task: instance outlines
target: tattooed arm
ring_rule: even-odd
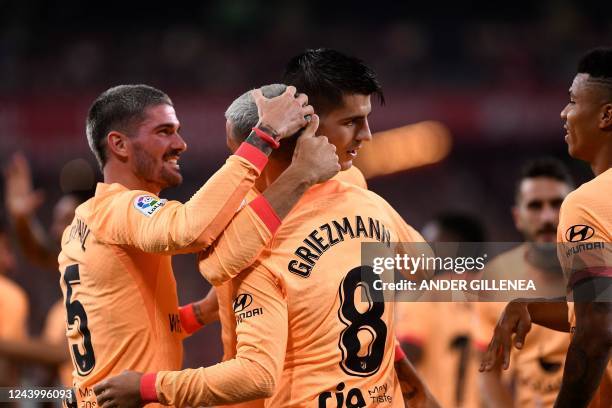
[[[567,354],[561,388],[555,404],[555,408],[570,407],[574,408],[587,406],[591,400],[601,380],[602,376],[610,358],[610,351],[612,347],[612,303],[607,301],[601,302],[589,302],[588,298],[592,298],[593,280],[587,280],[576,285],[574,289],[576,324],[575,332]],[[611,278],[598,278],[597,280],[609,289]]]

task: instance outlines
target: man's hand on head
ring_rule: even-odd
[[[334,145],[330,144],[326,136],[314,136],[319,126],[319,117],[313,113],[308,124],[298,139],[295,148],[290,168],[303,175],[307,178],[307,184],[312,185],[326,181],[336,175],[340,170],[339,158],[336,153],[336,149]]]
[[[337,174],[340,169],[339,159],[335,151],[335,146],[329,143],[325,136],[315,136],[319,121],[318,116],[313,114],[308,125],[297,140],[291,164],[285,170],[262,194],[281,220],[286,216],[308,188],[315,184],[325,181]]]
[[[270,131],[276,140],[280,140],[291,136],[299,130],[307,125],[308,121],[306,117],[314,113],[314,108],[308,104],[308,98],[306,94],[300,94],[296,96],[296,88],[292,86],[288,86],[284,93],[276,97],[269,99],[265,97],[260,89],[256,89],[251,92],[258,109],[259,121],[257,127]]]

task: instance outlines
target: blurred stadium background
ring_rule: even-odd
[[[288,58],[308,47],[330,47],[361,58],[377,71],[386,93],[387,106],[375,106],[370,123],[373,133],[397,128],[378,137],[358,164],[369,177],[370,188],[387,199],[416,229],[440,211],[459,210],[478,215],[487,227],[490,241],[520,241],[510,216],[515,177],[525,160],[543,155],[557,156],[569,165],[578,183],[590,178],[590,168],[568,157],[559,113],[567,101],[567,93],[579,54],[612,38],[612,27],[605,2],[540,1],[490,2],[457,2],[451,5],[428,2],[304,1],[209,1],[192,4],[157,6],[142,2],[98,3],[75,1],[0,1],[0,158],[4,163],[14,151],[22,151],[32,163],[35,187],[45,190],[47,201],[38,214],[47,226],[52,207],[62,192],[89,188],[101,177],[84,137],[84,119],[90,103],[104,89],[122,83],[147,83],[168,92],[175,104],[189,148],[181,163],[186,182],[164,196],[184,200],[221,165],[226,157],[223,111],[232,100],[247,89],[278,81]],[[22,258],[12,276],[28,293],[30,304],[30,334],[39,334],[48,308],[60,295],[58,278],[30,267]],[[218,336],[218,328],[213,325],[186,341],[186,367],[215,363],[221,356],[221,344],[206,336]],[[209,287],[196,271],[194,257],[182,256],[174,260],[181,304],[202,297]]]

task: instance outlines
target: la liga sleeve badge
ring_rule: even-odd
[[[166,199],[160,199],[154,196],[146,195],[141,195],[136,197],[134,201],[134,207],[145,216],[149,217],[153,216],[155,212],[159,209],[164,206],[167,201]]]

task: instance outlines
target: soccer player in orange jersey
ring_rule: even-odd
[[[230,281],[211,289],[206,299],[209,303],[213,299],[220,304],[218,313],[222,328],[222,339],[224,352],[223,361],[234,358],[236,354],[236,322],[233,309],[232,282]],[[252,102],[248,92],[234,101],[226,111],[226,133],[228,148],[233,151],[247,135],[255,119],[252,107]],[[404,359],[396,362],[396,369],[399,379],[405,386],[406,390],[405,394],[409,397],[412,405],[416,407],[428,406],[423,404],[430,403],[431,407],[435,406],[429,392],[408,361]],[[363,175],[357,167],[351,166],[334,176],[334,180],[346,182],[362,188],[367,188],[367,184]],[[263,94],[267,97],[272,97],[284,92],[285,85],[276,84],[261,87]],[[264,406],[264,399],[231,405],[237,408],[252,408]],[[328,126],[330,130],[329,141],[336,146],[335,130],[331,122]],[[255,186],[247,195],[246,202],[250,201],[260,193]],[[224,251],[224,244],[214,246],[216,256],[218,251]],[[355,133],[355,137],[360,138],[359,133]],[[343,106],[339,106],[335,109],[343,109]],[[326,114],[322,120],[326,120]]]
[[[234,357],[216,366],[178,372],[163,372],[142,376],[141,388],[148,389],[152,383],[153,396],[165,404],[177,405],[224,404],[267,398],[260,406],[283,407],[318,406],[322,407],[403,406],[403,399],[394,367],[393,307],[387,303],[364,303],[355,299],[356,289],[372,285],[360,277],[360,242],[393,241],[419,242],[423,239],[398,216],[383,199],[361,188],[334,179],[310,189],[284,221],[270,247],[263,252],[254,265],[229,282],[232,306],[226,319],[219,292],[221,321],[234,321],[236,336]],[[371,137],[367,120],[371,107],[370,96],[380,91],[370,70],[357,60],[333,53],[325,55],[337,73],[345,74],[346,64],[361,71],[353,81],[362,87],[338,90],[339,101],[329,115],[328,130],[338,128],[338,145],[330,134],[329,139],[336,145],[342,167],[348,169],[361,143]],[[139,373],[127,373],[99,384],[95,389],[108,397],[100,397],[101,404],[128,406],[139,403],[141,396],[138,387],[128,386],[132,378],[141,378]],[[271,162],[256,183],[261,192],[283,171],[293,154],[291,148],[281,148],[271,156]],[[215,249],[227,248],[240,257],[238,245],[224,233]],[[318,120],[317,115],[296,142],[297,146],[314,136]],[[360,331],[356,327],[369,328],[368,334]]]
[[[442,406],[449,407],[478,408],[480,403],[477,381],[477,364],[471,336],[474,313],[474,304],[470,302],[459,302],[437,301],[433,295],[427,300],[396,302],[396,334],[409,359],[413,362],[426,383]],[[429,243],[448,242],[460,242],[483,243],[485,239],[484,229],[479,220],[469,215],[460,213],[444,213],[425,224],[421,232]]]
[[[336,58],[350,66],[357,61],[332,50],[320,49],[307,51],[291,59],[287,66],[283,80],[289,84],[293,84],[301,91],[313,95],[311,102],[320,115],[320,124],[316,134],[326,135],[331,143],[335,146],[339,156],[342,169],[333,179],[367,189],[367,183],[362,173],[352,162],[362,144],[371,140],[364,136],[362,130],[363,123],[367,124],[367,117],[360,116],[360,112],[355,110],[354,105],[344,104],[343,94],[357,92],[367,93],[372,90],[366,86],[367,81],[351,83],[349,70],[343,71],[336,70],[332,59]],[[406,397],[414,407],[436,407],[437,403],[408,360],[404,358],[396,362],[396,369]],[[245,94],[233,102],[226,112],[227,143],[230,150],[236,148],[246,135],[255,118],[248,118],[248,112],[253,110],[249,107],[248,95]],[[234,312],[232,308],[231,281],[217,288],[219,295],[220,311],[222,326],[222,336],[224,347],[224,360],[236,356],[236,341]],[[235,405],[240,408],[263,407],[263,400]],[[266,87],[271,97],[283,91],[276,85]],[[368,81],[375,77],[374,71],[367,70],[360,75],[368,76]],[[351,90],[342,87],[338,83],[348,84],[356,88]],[[357,72],[364,67],[356,67]],[[256,188],[251,194],[257,194]]]
[[[316,140],[299,149],[296,159],[269,189],[236,214],[243,199],[266,164],[268,155],[279,142],[304,126],[313,110],[304,94],[295,97],[295,88],[288,88],[284,94],[274,99],[265,99],[258,90],[253,93],[258,107],[258,123],[247,139],[221,169],[184,204],[158,198],[161,189],[179,184],[182,180],[178,159],[187,147],[179,133],[180,125],[169,97],[157,89],[143,85],[125,85],[109,89],[98,97],[89,110],[87,125],[88,142],[103,168],[104,182],[98,184],[95,196],[77,208],[74,220],[64,233],[60,258],[61,283],[67,314],[67,335],[74,366],[74,382],[78,401],[95,402],[92,385],[107,377],[129,369],[148,371],[179,369],[182,361],[182,340],[193,325],[195,308],[188,306],[179,311],[174,278],[171,267],[171,254],[199,251],[209,246],[223,230],[229,230],[258,245],[257,253],[266,245],[282,219],[309,186],[333,176],[340,168],[333,147],[324,140]],[[233,270],[229,268],[203,274],[214,284],[234,276],[248,265],[244,264]]]
[[[564,291],[564,281],[561,267],[556,256],[556,237],[561,203],[573,188],[573,182],[566,167],[560,161],[550,158],[542,158],[525,163],[515,190],[515,203],[512,210],[515,225],[525,239],[524,243],[495,257],[487,265],[485,276],[497,278],[532,279],[541,291],[545,290],[550,294],[562,295]],[[561,383],[564,357],[570,341],[566,334],[539,326],[533,326],[526,346],[513,356],[512,371],[509,375],[498,367],[491,372],[482,373],[478,378],[483,399],[488,406],[500,407],[529,406],[552,407]],[[507,302],[484,301],[475,303],[477,321],[474,332],[477,349],[484,353],[493,333],[496,324]]]
[[[530,339],[525,337],[533,323],[572,333],[570,345],[567,353],[561,388],[554,407],[610,407],[612,403],[612,364],[610,357],[612,342],[612,303],[609,295],[612,281],[612,188],[612,48],[601,48],[589,52],[579,61],[577,73],[569,90],[570,101],[561,113],[567,133],[565,138],[570,156],[589,162],[596,177],[568,195],[561,208],[557,240],[559,244],[558,255],[568,283],[568,298],[575,303],[513,301],[505,308],[480,369],[489,370],[501,360],[507,368],[512,344],[519,349]]]

